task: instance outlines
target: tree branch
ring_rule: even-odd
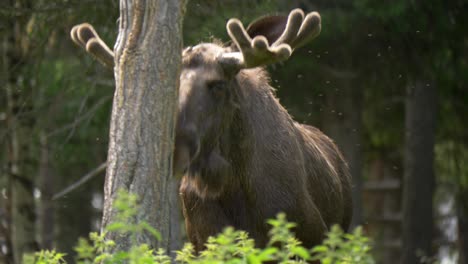
[[[110,99],[112,95],[108,95],[108,96],[103,97],[93,106],[92,106],[90,110],[84,114],[80,116],[75,118],[73,122],[68,124],[49,133],[48,133],[47,137],[51,137],[66,131],[66,130],[70,129],[74,130],[79,123],[83,121],[89,117],[95,112],[105,103]]]
[[[52,200],[55,200],[60,198],[71,192],[90,180],[92,178],[105,170],[107,166],[107,162],[104,162],[96,168],[91,171],[80,178],[79,180],[72,184],[67,187],[61,191],[55,194],[52,198]]]

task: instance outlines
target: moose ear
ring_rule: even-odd
[[[249,24],[246,31],[252,39],[256,36],[260,35],[265,37],[270,45],[273,43],[281,36],[285,29],[288,21],[288,16],[281,16],[275,15],[277,16],[265,16],[258,19]]]

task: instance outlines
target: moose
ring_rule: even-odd
[[[246,28],[238,19],[229,19],[226,28],[232,42],[225,45],[216,42],[187,47],[182,52],[182,67],[180,78],[174,159],[174,173],[181,176],[179,188],[188,237],[198,251],[202,250],[208,237],[218,233],[227,226],[247,231],[255,240],[257,246],[265,246],[268,241],[268,227],[266,220],[274,217],[280,212],[286,213],[288,219],[296,223],[295,234],[307,248],[319,244],[332,224],[338,224],[347,230],[352,215],[351,182],[347,164],[333,141],[316,128],[295,122],[277,99],[264,66],[289,59],[293,51],[316,37],[321,29],[321,17],[316,11],[305,15],[301,9],[295,9],[287,16],[267,16],[257,19]],[[85,23],[74,27],[71,32],[72,39],[109,68],[114,66],[114,54],[100,38],[91,25]]]

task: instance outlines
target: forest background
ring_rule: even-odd
[[[374,253],[379,263],[393,263],[409,248],[423,240],[431,249],[430,258],[467,264],[468,239],[468,123],[464,117],[468,116],[468,40],[466,29],[468,25],[468,4],[461,0],[404,1],[342,0],[327,1],[285,0],[228,0],[224,1],[192,0],[188,3],[184,23],[184,45],[192,45],[215,38],[228,41],[224,23],[231,17],[237,17],[247,24],[258,16],[277,13],[285,14],[293,8],[299,7],[306,11],[319,11],[322,17],[322,34],[312,43],[297,51],[289,61],[268,68],[272,82],[282,103],[297,121],[317,126],[336,141],[350,164],[354,183],[354,225],[362,225],[374,242]],[[0,262],[14,259],[15,254],[43,248],[54,248],[67,253],[71,260],[77,238],[99,229],[102,211],[104,168],[107,152],[110,112],[114,86],[113,75],[70,41],[69,32],[74,25],[86,21],[94,25],[104,40],[112,46],[117,35],[118,0],[62,0],[7,0],[0,8],[0,209]],[[92,178],[71,192],[61,195],[61,191],[80,182],[86,175]]]

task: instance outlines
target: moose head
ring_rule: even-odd
[[[317,36],[320,31],[320,17],[316,11],[305,16],[301,9],[296,9],[291,12],[288,17],[280,16],[270,16],[261,18],[250,24],[246,30],[240,21],[236,19],[229,20],[227,24],[227,31],[233,43],[229,46],[215,43],[204,43],[185,49],[182,54],[182,71],[180,76],[179,99],[179,110],[177,128],[175,159],[176,171],[181,172],[191,168],[195,170],[200,166],[199,161],[204,163],[201,167],[221,168],[229,163],[219,154],[219,145],[223,135],[233,125],[234,117],[236,110],[242,103],[239,86],[241,85],[243,71],[285,60],[289,58],[294,50]]]

